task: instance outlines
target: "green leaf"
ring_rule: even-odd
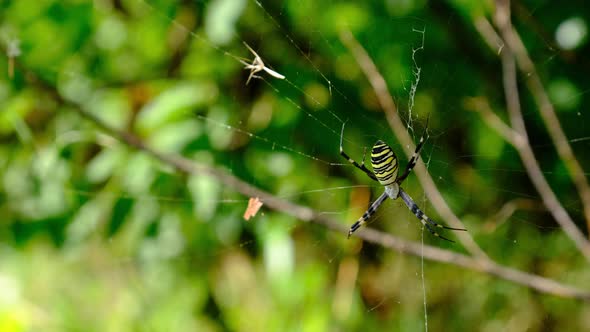
[[[139,131],[145,134],[149,134],[158,128],[170,123],[185,119],[194,117],[194,112],[200,108],[211,103],[216,99],[218,91],[214,85],[202,83],[190,82],[181,82],[176,84],[159,95],[142,109],[137,119],[137,127]]]

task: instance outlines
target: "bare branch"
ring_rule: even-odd
[[[359,65],[372,86],[381,106],[384,110],[389,124],[397,138],[401,142],[403,146],[409,146],[410,150],[405,151],[408,159],[414,149],[414,144],[399,116],[396,105],[388,90],[385,80],[379,72],[372,60],[364,49],[349,31],[342,31],[340,34],[340,39],[353,55],[356,61]],[[456,228],[466,228],[461,221],[450,208],[440,193],[422,161],[419,161],[414,170],[432,205],[446,222]],[[468,251],[481,258],[488,259],[488,257],[476,243],[468,232],[457,233],[457,236]]]
[[[482,97],[473,97],[465,100],[464,105],[466,109],[469,109],[480,113],[484,121],[509,143],[515,147],[526,143],[525,138],[502,121],[492,110],[487,100]]]
[[[474,25],[476,29],[483,38],[486,43],[490,49],[494,50],[497,55],[500,55],[501,51],[504,46],[504,42],[496,32],[494,28],[490,22],[484,17],[479,17],[473,20]]]
[[[497,8],[500,16],[504,16],[498,24],[503,39],[513,54],[520,70],[526,80],[526,83],[539,109],[542,118],[559,155],[565,164],[581,198],[588,230],[590,231],[590,186],[585,176],[584,171],[575,156],[561,125],[554,108],[532,61],[519,35],[512,25],[510,17],[510,5],[509,1],[498,1]],[[488,40],[489,36],[483,35],[485,40]],[[476,26],[485,24],[476,22]],[[487,21],[482,18],[476,21]]]
[[[538,202],[534,200],[528,199],[519,198],[511,200],[505,203],[496,214],[488,218],[488,219],[484,224],[482,228],[489,232],[492,232],[502,225],[518,210],[546,211],[543,205]]]
[[[283,212],[303,221],[316,223],[334,231],[344,234],[348,233],[348,227],[327,215],[315,211],[310,208],[292,203],[260,189],[238,178],[222,169],[199,163],[174,154],[166,154],[151,148],[136,136],[111,126],[93,114],[85,110],[81,106],[62,98],[55,88],[28,70],[27,78],[32,79],[55,98],[61,104],[69,105],[67,109],[73,111],[94,124],[105,133],[130,146],[135,148],[172,167],[183,173],[192,174],[210,175],[225,185],[248,197],[257,197],[269,208]],[[358,236],[366,241],[403,253],[443,263],[459,266],[467,269],[489,274],[516,283],[543,293],[590,302],[590,291],[563,284],[555,280],[524,272],[492,262],[485,256],[476,258],[416,242],[409,241],[369,228],[358,231]]]
[[[503,72],[503,80],[507,107],[511,122],[512,127],[524,140],[525,144],[515,146],[517,150],[533,184],[541,196],[543,202],[549,211],[560,225],[564,231],[574,242],[583,255],[590,261],[590,243],[576,225],[558,199],[546,180],[535,157],[531,147],[528,141],[525,124],[520,105],[520,100],[517,83],[517,77],[515,59],[512,49],[511,42],[501,51],[501,56]],[[503,36],[511,38],[512,25],[510,19],[510,6],[509,1],[505,0],[497,1],[496,22]]]
[[[286,213],[305,222],[312,222],[343,234],[348,233],[348,227],[326,215],[313,210],[307,207],[298,205],[282,199],[258,188],[221,169],[195,162],[176,155],[164,154],[149,147],[134,135],[113,128],[92,114],[78,107],[74,107],[73,110],[96,125],[107,134],[131,146],[136,148],[168,165],[172,166],[181,172],[189,174],[206,174],[214,177],[223,184],[249,197],[259,197],[264,204],[272,209]],[[403,253],[425,258],[430,260],[454,265],[492,275],[536,290],[540,292],[567,298],[573,298],[590,302],[590,292],[560,283],[554,280],[503,266],[493,262],[486,258],[475,258],[424,244],[405,240],[373,229],[365,228],[357,233],[359,237],[366,241]]]

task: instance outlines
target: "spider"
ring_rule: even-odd
[[[398,175],[398,159],[390,146],[379,139],[372,148],[371,157],[372,172],[364,165],[365,157],[363,155],[363,162],[359,164],[347,155],[343,149],[343,141],[344,123],[342,129],[340,143],[340,154],[353,165],[367,174],[373,180],[377,181],[386,188],[384,193],[372,203],[368,209],[351,227],[348,233],[348,238],[359,228],[376,212],[379,207],[388,197],[394,200],[400,196],[408,208],[421,222],[428,231],[435,236],[448,241],[455,242],[437,233],[433,227],[452,230],[463,231],[467,229],[449,227],[441,225],[435,222],[427,216],[422,211],[413,200],[401,187],[402,182],[405,180],[415,166],[418,160],[420,152],[428,136],[427,132],[428,120],[423,134],[402,175]]]
[[[244,44],[248,49],[255,57],[252,63],[248,63],[242,60],[238,60],[244,65],[245,65],[245,69],[249,69],[251,71],[246,83],[247,86],[252,77],[259,78],[255,74],[263,70],[273,77],[280,79],[285,79],[285,76],[278,73],[266,67],[261,58],[248,44],[244,42]]]

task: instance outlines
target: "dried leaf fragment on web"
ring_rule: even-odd
[[[247,222],[252,216],[253,218],[262,206],[263,204],[259,199],[258,197],[254,198],[250,197],[247,208],[243,217]]]

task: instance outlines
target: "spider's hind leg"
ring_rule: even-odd
[[[404,202],[410,210],[420,221],[429,232],[435,236],[448,241],[455,242],[437,233],[433,227],[461,231],[466,231],[466,229],[458,228],[454,228],[442,225],[435,222],[426,215],[424,213],[417,205],[407,193],[400,187],[399,190],[399,194]]]
[[[363,225],[364,225],[369,218],[374,214],[382,203],[389,197],[387,193],[385,192],[374,202],[373,202],[366,212],[352,225],[348,233],[348,238],[358,229]]]
[[[434,230],[430,224],[430,222],[432,222],[426,215],[422,214],[422,218],[420,218],[421,223],[422,223],[429,232],[433,235],[444,240],[455,243],[455,241],[449,239],[441,235]],[[426,221],[427,219],[428,221],[428,222]]]

